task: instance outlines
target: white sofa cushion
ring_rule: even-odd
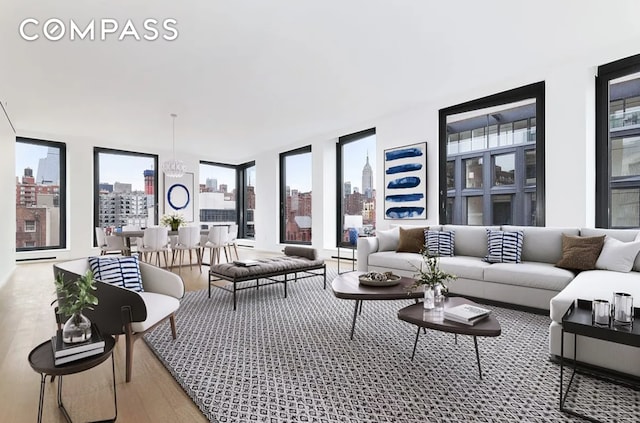
[[[481,258],[487,255],[487,236],[486,229],[500,230],[500,226],[477,226],[455,225],[444,225],[442,230],[455,232],[455,241],[454,252],[455,256],[466,256],[479,257]]]
[[[441,257],[439,260],[440,269],[448,273],[455,274],[458,278],[483,280],[484,271],[492,265],[492,264],[485,262],[482,257],[464,256],[455,256],[453,257]]]
[[[417,271],[412,265],[418,268],[423,261],[421,254],[402,252],[398,253],[394,251],[384,251],[378,252],[369,255],[368,261],[368,265],[378,267],[389,269],[399,269],[406,270],[410,272]]]
[[[147,311],[147,319],[141,322],[133,322],[131,326],[134,332],[143,332],[179,309],[180,303],[178,299],[167,295],[159,294],[148,292],[140,292],[139,294],[142,298],[145,304]]]
[[[579,273],[567,287],[550,300],[550,316],[553,321],[560,322],[570,305],[577,299],[593,300],[597,298],[612,301],[613,292],[625,292],[630,294],[636,298],[640,298],[640,273],[636,272],[622,273],[603,270],[592,270]]]
[[[376,236],[378,239],[378,251],[394,251],[397,249],[399,242],[399,229],[400,228],[396,227],[388,230],[379,230],[376,232]]]
[[[536,262],[522,262],[517,264],[513,263],[496,263],[492,265],[484,270],[484,280],[487,281],[513,285],[525,286],[534,288],[545,289],[556,291],[560,291],[565,288],[574,277],[574,275],[571,271],[555,267],[553,264]]]
[[[561,227],[541,227],[504,225],[501,230],[508,231],[522,231],[524,235],[522,253],[522,261],[528,261],[548,263],[554,264],[562,258],[562,234],[577,236],[581,233],[579,228]]]
[[[640,250],[640,241],[628,242],[623,242],[617,239],[607,235],[601,252],[595,264],[596,269],[608,270],[625,273],[631,271],[635,260]]]

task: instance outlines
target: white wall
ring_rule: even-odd
[[[595,162],[601,158],[595,158],[595,100],[594,75],[598,65],[640,53],[636,43],[620,43],[603,50],[591,51],[579,57],[574,56],[550,69],[531,68],[526,74],[500,75],[471,91],[451,93],[442,98],[426,98],[424,103],[411,109],[361,122],[354,122],[351,126],[332,130],[305,140],[293,140],[288,147],[270,151],[255,158],[256,168],[256,238],[254,244],[257,250],[278,251],[283,247],[279,242],[279,153],[307,145],[312,145],[313,197],[313,245],[326,257],[335,254],[336,187],[335,146],[338,137],[373,127],[377,133],[377,163],[382,163],[384,149],[427,141],[427,219],[422,221],[410,220],[409,224],[438,224],[438,111],[443,108],[535,82],[545,81],[546,93],[546,176],[546,226],[593,226],[595,211]],[[18,131],[18,135],[65,142],[68,146],[68,249],[55,253],[58,258],[73,258],[96,252],[91,248],[93,220],[93,146],[127,149],[124,145],[105,140],[43,134]],[[13,154],[4,154],[2,160],[3,193],[14,196]],[[184,160],[190,172],[194,172],[197,182],[199,160],[217,161],[215,156],[186,156],[177,151],[178,158]],[[378,166],[376,178],[377,203],[382,204],[384,192],[382,181],[382,167]],[[14,231],[3,226],[1,238],[9,245],[13,245]],[[387,220],[379,211],[376,226],[382,230],[397,221]],[[160,163],[171,156],[171,150],[147,152],[159,154]],[[21,257],[38,257],[44,253],[17,253]],[[6,275],[3,265],[0,278]],[[161,194],[163,181],[159,178]]]
[[[5,207],[2,208],[2,229],[0,229],[0,288],[5,284],[15,267],[15,251],[16,213],[15,206],[10,207],[6,207],[7,204],[15,204],[15,135],[9,121],[6,117],[2,107],[0,107],[0,146],[2,146],[2,153],[0,156],[0,198],[4,199]]]

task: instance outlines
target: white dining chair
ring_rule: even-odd
[[[149,227],[144,230],[143,235],[142,242],[138,244],[138,252],[142,255],[142,259],[151,263],[153,262],[153,255],[155,252],[156,258],[156,265],[161,267],[161,254],[164,258],[165,262],[165,266],[169,267],[169,261],[168,256],[170,251],[169,246],[168,227],[156,226],[154,227]],[[146,260],[148,256],[150,260]]]
[[[134,247],[135,245],[137,251],[137,245],[141,242],[141,238],[139,237],[129,237],[129,247],[131,251],[130,252],[132,253],[136,251],[134,251]],[[141,229],[139,225],[126,225],[121,227],[123,232],[132,231],[140,231]]]
[[[172,247],[172,260],[171,267],[173,268],[175,264],[176,256],[179,255],[179,264],[178,262],[179,273],[181,272],[181,268],[184,260],[184,255],[185,251],[189,251],[189,268],[192,269],[192,253],[195,252],[196,260],[200,270],[200,274],[202,271],[202,253],[203,249],[201,244],[200,229],[198,226],[184,226],[178,228],[177,242]]]
[[[128,255],[129,253],[125,243],[124,238],[114,235],[106,235],[103,228],[99,227],[95,227],[95,232],[96,236],[97,244],[100,249],[100,254],[105,255],[111,253],[119,253],[123,255]]]
[[[203,247],[210,249],[210,266],[220,262],[220,250],[224,249],[226,258],[228,262],[225,246],[227,240],[228,230],[226,226],[211,226],[208,233],[207,240]]]
[[[229,257],[233,260],[232,248],[235,253],[235,259],[239,261],[239,257],[237,249],[237,240],[239,228],[237,223],[232,223],[228,228],[228,236],[227,241],[225,246],[229,253]]]

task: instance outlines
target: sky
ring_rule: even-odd
[[[110,154],[100,153],[100,182],[113,184],[114,182],[131,183],[133,190],[144,190],[144,183],[143,170],[148,169],[153,169],[153,159],[148,157]],[[346,144],[344,151],[344,180],[351,182],[352,189],[358,187],[362,193],[362,170],[366,162],[367,153],[369,157],[369,162],[374,172],[374,188],[376,177],[376,156],[375,135],[359,141]],[[306,154],[289,157],[287,161],[287,181],[292,189],[297,189],[301,192],[311,192],[311,156]],[[26,167],[31,167],[35,177],[37,173],[38,162],[40,158],[46,157],[47,147],[21,143],[17,143],[16,154],[16,176],[21,177]],[[233,170],[214,166],[200,165],[199,174],[200,183],[205,183],[207,178],[217,178],[218,185],[227,184],[229,192],[235,188],[235,175]],[[186,171],[196,173],[194,168]]]

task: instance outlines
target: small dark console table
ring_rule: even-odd
[[[593,422],[600,422],[597,419],[567,408],[565,402],[568,395],[577,370],[577,335],[593,338],[636,347],[640,347],[640,320],[635,324],[624,326],[603,326],[592,323],[592,302],[588,300],[578,300],[569,307],[562,319],[560,366],[559,405],[561,411]],[[565,391],[564,386],[564,343],[565,333],[574,334],[573,369]],[[634,319],[640,318],[640,309],[634,307]],[[620,383],[614,378],[604,378],[613,383]]]
[[[35,372],[40,373],[41,377],[40,393],[38,411],[38,423],[42,422],[43,403],[45,387],[45,380],[47,375],[58,376],[57,403],[67,422],[71,423],[72,421],[62,401],[62,382],[63,376],[78,373],[92,368],[102,363],[111,357],[112,365],[113,387],[114,407],[115,413],[114,417],[98,422],[115,422],[117,418],[117,403],[115,373],[115,366],[113,356],[113,352],[115,341],[113,337],[104,335],[105,341],[105,348],[103,353],[61,365],[55,366],[51,340],[47,340],[33,349],[30,353],[28,359],[29,363]]]

